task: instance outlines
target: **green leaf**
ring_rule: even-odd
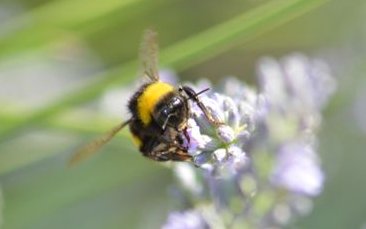
[[[57,1],[50,1],[32,10],[10,20],[4,22],[4,26],[22,28],[5,35],[0,35],[0,58],[12,56],[27,51],[41,50],[68,37],[73,33],[83,33],[84,36],[88,34],[93,33],[104,27],[109,26],[113,23],[122,23],[129,20],[129,16],[136,8],[150,10],[159,7],[160,1],[124,0],[108,0],[104,1],[94,0],[89,1],[85,0],[59,0]],[[120,18],[117,20],[108,18],[116,14]]]

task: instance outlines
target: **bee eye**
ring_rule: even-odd
[[[171,109],[170,108],[166,108],[161,110],[161,114],[163,117],[167,117],[171,112]]]
[[[184,100],[178,96],[175,96],[170,98],[170,100],[158,106],[153,115],[158,125],[159,125],[164,131],[167,126],[175,127],[173,128],[178,128],[182,123],[185,119],[185,116],[187,109],[185,106]]]

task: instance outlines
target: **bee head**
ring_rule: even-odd
[[[153,113],[153,117],[162,130],[165,130],[168,126],[178,130],[182,129],[182,125],[185,123],[188,118],[188,104],[186,98],[175,92],[170,93],[161,101],[157,105]]]

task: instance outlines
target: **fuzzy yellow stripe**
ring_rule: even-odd
[[[148,125],[151,121],[152,117],[152,113],[156,105],[161,99],[164,96],[168,93],[173,91],[174,87],[171,85],[166,83],[160,82],[155,82],[148,86],[138,99],[137,103],[139,116],[144,125]]]

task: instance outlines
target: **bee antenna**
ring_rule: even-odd
[[[211,113],[205,105],[199,100],[198,95],[204,93],[210,89],[211,88],[207,88],[197,93],[191,88],[187,86],[183,86],[178,90],[183,91],[188,95],[188,99],[187,100],[191,99],[197,104],[204,114],[209,121],[211,123],[215,126],[218,126],[222,124],[217,118],[213,117]]]
[[[207,88],[203,90],[197,93],[196,92],[196,96],[197,96],[206,92],[210,90],[210,88]]]
[[[180,92],[184,91],[188,96],[188,99],[186,100],[191,100],[191,99],[195,101],[197,101],[199,95],[204,93],[208,91],[209,90],[211,89],[209,88],[207,88],[202,90],[197,93],[191,88],[186,86],[180,87],[179,86],[179,90]]]

